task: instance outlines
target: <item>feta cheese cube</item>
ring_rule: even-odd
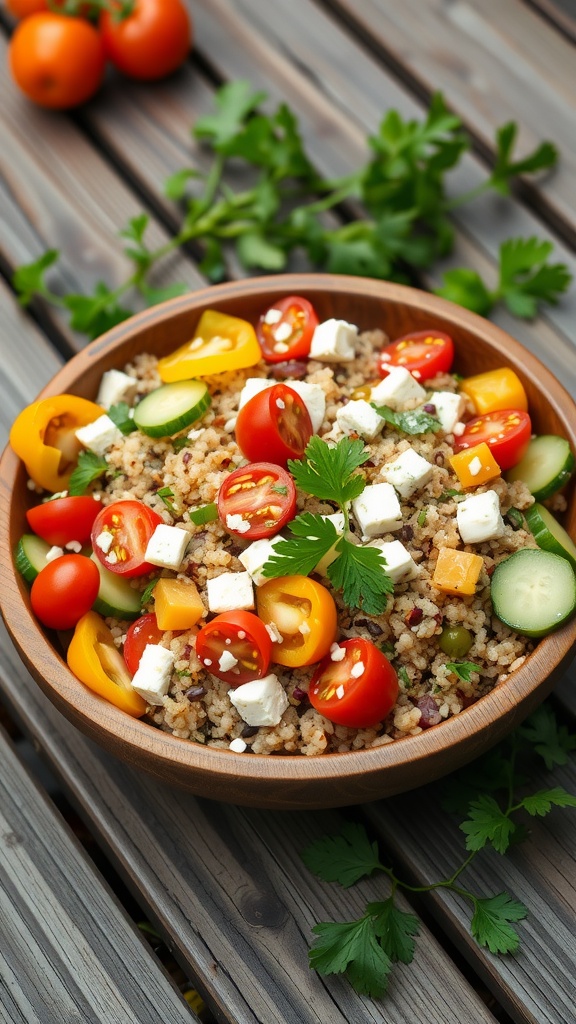
[[[285,385],[293,390],[302,398],[310,416],[314,433],[318,433],[324,420],[326,409],[326,396],[321,386],[317,384],[304,381],[287,380]]]
[[[240,513],[226,514],[226,525],[229,530],[236,533],[241,534],[248,532],[250,530],[251,526],[249,521],[244,519]]]
[[[275,726],[280,722],[282,715],[290,703],[284,689],[275,674],[271,673],[263,678],[250,681],[229,692],[230,699],[243,720],[250,726]]]
[[[137,671],[132,680],[132,688],[149,704],[161,706],[165,695],[167,694],[174,665],[175,657],[171,651],[159,645],[147,644],[140,660]]]
[[[367,440],[372,440],[377,435],[385,421],[372,407],[369,402],[363,399],[352,400],[337,410],[336,419],[341,429],[346,433],[356,433],[361,437]]]
[[[103,374],[96,400],[96,403],[106,409],[120,402],[125,402],[130,403],[136,395],[138,384],[137,380],[129,375],[115,369],[111,369]]]
[[[248,610],[254,609],[254,597],[252,580],[248,572],[226,572],[207,581],[207,593],[209,612],[220,613],[239,609]]]
[[[48,551],[45,556],[45,561],[48,563],[64,555],[64,549],[61,547],[56,545],[51,547]]]
[[[219,659],[218,664],[219,670],[223,672],[228,672],[238,665],[238,659],[234,656],[230,650],[224,649]]]
[[[275,550],[273,542],[269,539],[261,539],[255,541],[248,546],[244,551],[239,554],[239,559],[257,587],[266,582],[268,578],[262,574],[262,569]]]
[[[503,535],[505,527],[500,511],[499,496],[494,490],[490,490],[485,493],[470,495],[457,505],[457,525],[463,542],[469,544],[480,543],[497,538]]]
[[[407,402],[415,400],[422,402],[426,399],[426,391],[416,380],[412,374],[404,367],[392,367],[388,375],[371,390],[371,401],[379,405],[385,405],[395,410],[401,410]]]
[[[148,543],[145,554],[145,560],[156,566],[177,570],[180,566],[191,536],[185,531],[177,527],[160,524],[155,529]]]
[[[358,336],[358,327],[345,321],[332,318],[319,324],[314,331],[309,355],[311,359],[329,362],[343,362],[352,361],[355,357],[355,346]]]
[[[249,400],[262,391],[273,386],[275,382],[264,378],[248,378],[245,383],[240,393],[238,409],[240,410]]]
[[[381,473],[385,480],[392,484],[397,492],[403,497],[407,498],[417,490],[423,487],[431,478],[434,466],[412,449],[407,449],[391,462],[383,466]]]
[[[103,456],[106,451],[114,444],[121,442],[123,437],[122,433],[108,416],[105,414],[90,423],[84,426],[75,431],[75,436],[82,445],[99,456]]]
[[[388,542],[377,540],[372,542],[369,546],[377,547],[382,553],[386,561],[385,571],[390,577],[394,583],[405,582],[414,578],[420,574],[420,568],[414,561],[410,553],[401,542],[396,540]]]
[[[454,433],[456,425],[460,420],[465,410],[466,406],[465,399],[462,395],[449,392],[434,392],[428,401],[435,406],[436,412],[435,416],[440,422],[443,433]]]
[[[245,752],[247,748],[246,742],[240,737],[239,737],[232,740],[229,745],[229,749],[234,752],[241,753]]]
[[[367,485],[361,495],[352,502],[352,508],[363,534],[366,539],[370,537],[396,531],[402,527],[402,516],[400,504],[392,484],[386,483]]]

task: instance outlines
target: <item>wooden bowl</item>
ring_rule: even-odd
[[[24,663],[55,706],[82,731],[115,756],[166,781],[206,797],[265,808],[305,809],[352,804],[396,794],[433,780],[472,760],[518,725],[548,694],[557,675],[572,653],[576,634],[576,618],[563,628],[543,639],[517,672],[469,708],[431,729],[374,749],[312,757],[244,754],[206,747],[181,739],[125,714],[87,689],[76,679],[31,613],[28,588],[13,567],[12,551],[26,527],[25,511],[30,502],[24,467],[8,448],[0,465],[0,601],[5,621]],[[124,366],[138,351],[166,354],[189,339],[204,308],[213,308],[254,321],[265,307],[281,295],[302,294],[312,302],[321,320],[336,316],[358,325],[361,330],[381,326],[392,339],[412,330],[433,328],[451,333],[457,346],[457,370],[465,375],[504,365],[513,366],[526,388],[535,432],[565,435],[576,451],[576,407],[567,392],[539,361],[502,330],[478,316],[440,298],[407,287],[352,277],[305,274],[251,279],[204,289],[147,310],[110,331],[68,362],[41,393],[42,397],[70,391],[94,400],[103,371]],[[576,504],[570,496],[565,526],[576,536]]]

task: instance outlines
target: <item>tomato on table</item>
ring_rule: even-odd
[[[313,434],[313,429],[309,413],[303,399],[288,386],[283,384],[277,384],[254,395],[239,411],[235,429],[237,443],[244,456],[250,460],[256,462],[267,460],[279,466],[285,467],[289,459],[301,459],[309,441]]]
[[[94,521],[91,533],[91,540],[94,553],[102,564],[111,571],[129,578],[146,574],[155,568],[152,564],[145,561],[145,553],[149,542],[157,526],[162,524],[163,520],[160,515],[139,501],[127,499],[116,502],[103,508]],[[110,535],[112,540],[106,541],[106,535]]]
[[[146,646],[160,644],[164,634],[159,627],[154,613],[147,613],[131,623],[127,631],[123,651],[125,664],[132,676],[136,673],[142,655]]]
[[[296,489],[291,475],[283,468],[272,463],[260,462],[250,464],[233,471],[224,481],[220,488],[217,499],[218,513],[221,522],[230,532],[247,540],[256,540],[273,536],[294,518],[296,510]]]
[[[312,678],[309,689],[309,698],[313,707],[332,722],[352,728],[365,728],[382,721],[394,706],[399,692],[397,674],[385,655],[369,640],[362,638],[355,638],[341,642],[336,649],[325,657]]]
[[[531,421],[528,413],[518,409],[506,409],[480,415],[468,421],[462,434],[455,438],[454,449],[458,452],[477,445],[482,442],[486,443],[502,471],[508,470],[518,463],[527,449],[531,435]]]
[[[282,637],[282,643],[273,643],[272,662],[288,667],[298,667],[312,664],[323,658],[334,641],[337,633],[337,613],[334,600],[327,588],[305,576],[295,575],[271,579],[257,588],[257,613],[263,622],[278,630]]]
[[[209,672],[234,687],[266,675],[270,663],[272,648],[272,642],[264,623],[254,613],[240,610],[220,614],[200,629],[196,639],[196,655]]]
[[[443,332],[431,330],[412,332],[397,339],[382,350],[379,357],[379,373],[384,378],[392,367],[404,367],[419,380],[428,380],[440,373],[445,373],[450,371],[454,358],[454,345],[451,337]]]
[[[301,296],[288,296],[273,303],[260,317],[256,330],[263,356],[266,361],[272,363],[295,359],[304,359],[308,356],[314,332],[319,322],[318,318],[310,302]]]
[[[52,629],[63,630],[73,628],[82,617],[92,606],[97,597],[100,585],[100,575],[94,562],[86,556],[75,554],[61,556],[48,563],[38,574],[32,585],[30,596],[32,608],[36,616],[42,624]]]
[[[97,515],[103,507],[101,502],[89,496],[66,496],[68,497],[54,498],[27,511],[26,516],[31,529],[39,536],[50,544],[63,547],[68,543],[75,540],[84,546],[90,539],[92,526]]]
[[[156,80],[172,73],[185,61],[192,42],[192,28],[190,18],[182,0],[134,0],[133,9],[122,17],[122,0],[117,0],[114,10],[103,10],[99,24],[107,57],[120,71],[130,77],[142,80]]]
[[[67,109],[84,103],[97,91],[103,79],[105,67],[105,56],[103,43],[99,31],[85,19],[46,11],[30,15],[18,24],[9,45],[9,62],[12,75],[17,84],[27,97],[41,106],[56,109]]]

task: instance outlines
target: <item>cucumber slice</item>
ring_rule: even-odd
[[[211,400],[206,384],[199,380],[185,380],[161,386],[146,396],[136,407],[134,413],[134,422],[141,431],[151,437],[161,437],[172,436],[197,421],[209,408]]]
[[[494,612],[497,617],[516,632],[529,637],[542,637],[556,629],[576,612],[576,576],[568,560],[552,552],[538,548],[518,550],[498,565],[491,578],[491,594]]]
[[[568,559],[572,566],[576,571],[576,546],[567,532],[555,518],[548,509],[539,503],[535,503],[525,513],[527,524],[539,547]]]
[[[19,540],[14,553],[15,564],[17,569],[28,583],[32,583],[40,571],[47,565],[46,556],[51,546],[35,534],[26,534]]]
[[[96,565],[100,574],[100,586],[96,600],[93,605],[93,609],[104,617],[112,617],[125,620],[132,620],[142,615],[140,593],[132,587],[128,581],[117,574],[113,573],[100,563],[96,556],[92,553],[91,558]]]
[[[526,484],[535,498],[540,502],[558,491],[566,484],[573,472],[576,462],[567,440],[555,435],[542,435],[531,440],[523,457],[518,464],[506,473],[506,479],[509,483],[520,479]]]

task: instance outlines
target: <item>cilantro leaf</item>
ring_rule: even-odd
[[[394,903],[393,898],[389,897],[386,901],[369,903],[366,910],[376,915],[375,926],[376,933],[385,951],[392,961],[400,961],[404,963],[410,963],[413,959],[415,948],[415,943],[412,937],[419,934],[419,921],[415,916],[400,910]]]
[[[363,825],[348,821],[343,827],[339,835],[323,838],[313,843],[302,852],[302,859],[309,870],[325,881],[338,883],[346,888],[357,882],[361,878],[369,876],[373,871],[381,867],[378,854],[377,842],[371,842]]]
[[[288,460],[288,468],[294,478],[296,485],[310,494],[327,501],[331,501],[344,505],[361,494],[365,486],[364,477],[353,472],[370,458],[369,453],[366,449],[364,442],[358,439],[352,440],[348,437],[341,438],[336,445],[332,447],[315,434],[309,441],[302,460]]]
[[[553,806],[562,807],[576,807],[576,797],[569,793],[562,787],[558,787],[546,790],[541,790],[522,799],[521,805],[531,816],[545,816],[551,811]]]
[[[236,247],[238,256],[243,266],[248,269],[256,267],[271,271],[280,271],[286,266],[287,256],[282,246],[274,245],[266,236],[264,231],[255,228],[251,231],[248,231],[239,238]]]
[[[162,287],[151,287],[143,282],[139,284],[138,289],[146,301],[147,305],[153,306],[184,294],[188,291],[187,286],[183,283],[176,282]]]
[[[262,570],[262,574],[267,577],[273,577],[287,575],[307,575],[312,572],[322,558],[339,539],[339,535],[332,521],[318,514],[305,512],[299,515],[289,523],[288,528],[295,539],[280,539],[274,543],[274,553],[268,558]]]
[[[568,763],[568,753],[576,749],[576,735],[569,732],[566,726],[559,725],[553,712],[549,705],[544,704],[530,716],[525,724],[519,728],[519,735],[533,745],[535,751],[544,761],[549,771],[556,766],[561,766]]]
[[[120,402],[111,406],[107,411],[107,415],[121,432],[125,435],[132,433],[137,429],[133,418],[130,414],[131,410],[129,405],[125,402]]]
[[[78,294],[67,294],[62,301],[71,314],[70,326],[74,329],[85,334],[92,340],[133,315],[131,311],[120,306],[117,302],[114,293],[103,283],[99,281],[92,296],[85,296]]]
[[[480,666],[470,662],[447,662],[445,667],[451,672],[457,675],[458,678],[466,682],[471,682],[471,672],[481,672]]]
[[[193,131],[194,137],[202,139],[208,139],[216,150],[224,149],[227,145],[242,128],[246,117],[254,111],[266,98],[265,92],[253,93],[250,83],[244,80],[238,80],[227,83],[217,91],[215,98],[218,109],[217,114],[204,116],[196,121]]]
[[[511,178],[521,174],[531,173],[553,167],[557,163],[558,153],[556,147],[550,142],[543,142],[532,153],[520,160],[512,161],[512,152],[517,135],[518,127],[515,122],[509,122],[497,129],[496,136],[497,151],[494,169],[489,180],[490,185],[502,194],[507,195],[510,191],[509,183]]]
[[[488,290],[478,272],[469,268],[456,268],[445,272],[443,276],[443,283],[442,287],[434,289],[434,293],[475,312],[483,316],[487,316],[493,308],[494,302],[494,297]]]
[[[68,492],[70,496],[77,496],[85,494],[90,484],[108,471],[108,462],[103,458],[90,451],[80,451],[78,458],[78,463],[71,475],[68,487]]]
[[[531,319],[536,315],[540,301],[556,303],[560,294],[567,289],[573,277],[564,264],[550,264],[546,262],[553,249],[552,243],[532,237],[526,239],[520,238],[510,239],[502,244],[499,251],[500,267],[500,276],[497,294],[501,297],[511,312],[516,316]]]
[[[509,922],[521,920],[527,916],[527,908],[521,903],[512,899],[507,893],[503,892],[495,896],[483,899],[477,899],[475,903],[475,911],[471,923],[471,930],[474,937],[480,946],[487,946],[492,953],[504,954],[516,951],[519,945],[519,937],[516,931],[511,926]]]
[[[164,193],[166,197],[174,201],[178,201],[184,197],[188,180],[201,177],[200,173],[194,169],[184,168],[174,173],[164,180],[163,187]]]
[[[46,295],[48,290],[44,280],[44,276],[47,270],[56,263],[60,255],[59,250],[53,249],[47,251],[35,261],[18,267],[12,276],[11,282],[18,295],[18,300],[22,306],[28,305],[37,294]]]
[[[339,556],[327,567],[328,577],[336,589],[342,590],[344,602],[350,608],[359,607],[368,615],[380,615],[386,607],[388,595],[393,592],[393,583],[385,570],[386,563],[381,551],[376,547],[366,547],[358,546],[343,538],[338,545]]]
[[[149,225],[150,219],[149,215],[144,213],[129,219],[127,226],[119,232],[120,237],[133,241],[139,245],[143,244],[146,230]]]
[[[385,419],[388,424],[404,433],[411,435],[415,435],[438,432],[441,428],[440,421],[435,417],[419,409],[410,410],[405,412],[396,412],[387,406],[378,406],[374,403],[370,403],[379,415]]]
[[[356,921],[344,923],[319,923],[312,929],[318,937],[309,952],[310,966],[323,975],[346,973],[355,991],[373,998],[380,998],[386,990],[391,966],[391,961],[377,939],[373,916],[365,916]]]
[[[484,794],[471,802],[468,819],[461,823],[459,827],[467,835],[466,848],[471,851],[481,850],[489,841],[496,851],[502,854],[506,852],[510,844],[510,840],[516,828],[515,824],[509,816],[503,812],[494,797]]]

